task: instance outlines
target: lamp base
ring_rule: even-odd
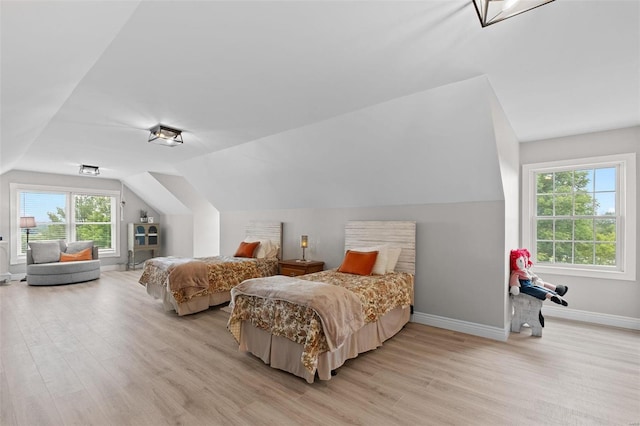
[[[297,259],[296,262],[305,263],[309,262],[309,260],[305,259]]]

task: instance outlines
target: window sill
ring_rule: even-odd
[[[564,276],[574,276],[592,278],[611,280],[630,281],[636,281],[636,276],[635,271],[608,271],[588,269],[584,268],[567,266],[566,267],[560,266],[548,266],[538,263],[535,266],[536,273],[549,274]]]

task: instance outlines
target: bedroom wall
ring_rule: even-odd
[[[505,207],[503,201],[448,203],[427,205],[323,209],[295,209],[221,212],[221,253],[226,254],[233,253],[243,238],[246,224],[253,220],[283,221],[284,258],[301,258],[300,235],[309,235],[309,247],[306,257],[325,261],[325,269],[339,267],[344,253],[344,226],[348,220],[411,220],[417,222],[416,253],[415,312],[414,321],[454,329],[461,326],[468,331],[472,328],[489,337],[501,338],[504,327],[504,300],[505,286],[504,263],[504,223]]]
[[[185,215],[161,215],[160,222],[162,226],[161,256],[196,257],[194,254],[194,219],[192,214]]]
[[[519,233],[520,213],[519,193],[520,189],[520,172],[519,155],[520,145],[514,132],[495,94],[491,93],[492,118],[493,118],[495,137],[504,197],[505,216],[504,223],[504,259],[503,270],[506,278],[510,276],[510,267],[507,256],[511,249],[519,247],[520,237]],[[507,289],[509,285],[505,279],[503,296],[504,310],[504,329],[510,329],[511,313],[511,307]]]
[[[176,256],[199,257],[219,255],[219,213],[184,177],[155,173],[149,173],[153,178],[176,197],[178,201],[188,209],[188,214],[169,213],[171,209],[159,209],[165,213],[163,220],[169,232],[165,241],[164,252]]]
[[[640,322],[640,284],[636,276],[636,281],[626,281],[540,274],[548,282],[568,285],[570,290],[566,297],[570,304],[568,309],[545,307],[545,311],[550,311],[555,315],[567,315],[571,313],[578,318],[597,315],[603,316],[612,315],[635,319],[636,328]],[[635,153],[637,166],[640,147],[640,127],[629,128],[523,143],[521,144],[520,159],[522,164],[591,157],[625,153]],[[640,222],[640,197],[637,197],[636,220]],[[636,265],[640,265],[640,247],[636,248]],[[640,188],[640,173],[636,173],[637,188]],[[640,223],[636,224],[636,230],[640,231]]]
[[[0,234],[5,240],[10,240],[10,183],[16,183],[65,187],[121,191],[122,187],[120,180],[89,177],[51,174],[16,170],[12,170],[0,176]],[[144,208],[148,210],[149,216],[160,217],[157,212],[148,208],[143,200],[125,186],[124,193],[126,204],[124,211],[124,220],[120,221],[120,257],[101,257],[101,267],[109,267],[124,268],[127,261],[127,234],[126,223],[139,221],[139,210]],[[25,264],[10,265],[9,272],[15,275],[25,274]]]

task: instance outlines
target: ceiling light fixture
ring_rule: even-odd
[[[84,165],[81,165],[79,170],[79,174],[84,175],[92,176],[96,176],[100,174],[99,168],[98,166],[86,165],[82,164]]]
[[[159,124],[150,129],[150,134],[148,142],[150,142],[166,146],[173,147],[183,144],[183,140],[181,135],[182,131]]]
[[[514,16],[536,8],[551,2],[555,0],[472,0],[481,23],[482,28],[488,26]]]

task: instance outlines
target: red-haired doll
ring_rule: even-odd
[[[565,306],[569,305],[562,297],[568,291],[568,287],[563,285],[556,285],[545,282],[529,270],[533,264],[530,259],[530,252],[525,248],[511,250],[510,259],[511,273],[509,285],[511,294],[516,295],[521,292],[542,300],[548,299],[556,303]]]

